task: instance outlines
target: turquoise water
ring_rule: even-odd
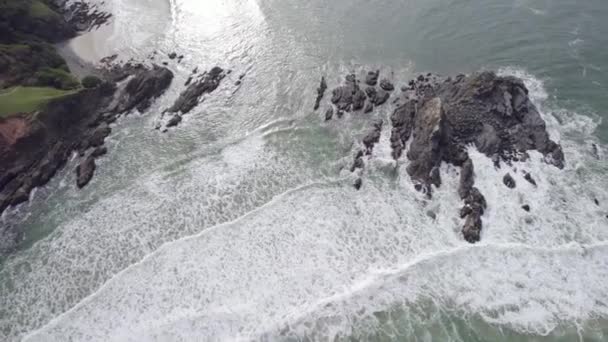
[[[37,192],[30,203],[7,212],[0,222],[15,224],[26,233],[19,249],[0,264],[0,339],[36,341],[218,341],[231,340],[302,341],[605,341],[608,334],[608,163],[605,150],[608,143],[608,23],[608,3],[596,0],[579,3],[563,0],[413,1],[185,0],[113,0],[105,4],[116,15],[103,40],[95,42],[99,53],[119,53],[124,57],[146,58],[156,49],[161,57],[173,50],[186,56],[181,64],[169,64],[177,76],[174,85],[145,115],[133,114],[119,121],[107,143],[111,153],[101,160],[94,181],[81,192],[73,185],[75,160],[47,186]],[[386,129],[363,174],[364,186],[358,193],[352,187],[352,175],[344,171],[371,118],[349,114],[341,121],[323,122],[322,113],[311,110],[320,76],[324,75],[333,87],[349,72],[363,74],[373,67],[400,86],[422,71],[453,74],[489,69],[523,78],[553,137],[563,145],[568,165],[562,171],[549,166],[535,153],[530,161],[497,171],[489,159],[472,150],[478,185],[489,201],[481,243],[472,247],[461,239],[456,169],[442,167],[443,184],[431,201],[416,192],[406,173],[407,160],[391,161],[389,135]],[[163,109],[172,104],[193,67],[208,69],[216,64],[234,71],[178,128],[163,135],[153,129]],[[500,181],[508,170],[519,184],[515,190],[506,189]],[[530,170],[540,186],[532,189],[517,170]],[[373,118],[389,119],[391,106],[373,112]],[[531,214],[520,210],[523,203],[531,204]],[[425,215],[429,209],[438,214],[436,220]],[[233,84],[244,73],[243,86]]]

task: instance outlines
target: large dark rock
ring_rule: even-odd
[[[528,97],[528,91],[522,81],[513,77],[500,77],[490,71],[468,76],[460,75],[454,79],[442,79],[434,75],[421,76],[409,83],[409,87],[397,101],[397,107],[391,117],[392,128],[391,143],[394,159],[400,158],[408,140],[412,138],[407,156],[409,160],[407,170],[413,180],[430,196],[432,189],[431,185],[440,186],[439,167],[442,161],[461,167],[461,177],[458,191],[465,204],[461,211],[461,216],[465,221],[462,232],[465,239],[470,242],[479,241],[482,227],[482,216],[486,206],[485,198],[474,185],[474,167],[466,152],[467,145],[474,145],[479,151],[496,160],[525,160],[529,150],[537,150],[543,154],[547,162],[560,168],[564,167],[564,156],[560,146],[549,138],[544,121]],[[510,188],[516,187],[515,181],[508,173],[503,181]],[[536,184],[530,175],[524,176],[530,183]]]
[[[214,67],[208,72],[203,73],[200,77],[191,83],[180,95],[171,107],[165,110],[170,113],[179,113],[184,114],[188,113],[199,104],[202,95],[213,92],[219,86],[221,81],[225,78],[226,74],[222,68],[218,67]]]
[[[172,82],[174,75],[170,70],[164,67],[155,66],[150,69],[145,68],[137,72],[128,82],[125,88],[119,95],[117,103],[114,111],[119,112],[126,112],[136,108],[141,112],[147,110],[151,104],[152,100],[162,95]]]
[[[431,197],[433,188],[441,185],[440,165],[445,162],[460,168],[460,182],[457,193],[464,203],[459,216],[464,219],[462,233],[465,240],[473,243],[480,240],[483,224],[482,217],[487,207],[486,198],[475,185],[475,174],[473,162],[466,151],[472,146],[493,160],[496,167],[500,167],[500,162],[524,161],[529,158],[527,151],[536,150],[543,154],[546,162],[560,168],[564,167],[564,155],[560,146],[549,138],[544,121],[528,97],[528,91],[522,81],[513,77],[501,77],[489,71],[470,75],[459,75],[454,78],[442,78],[433,74],[421,75],[410,81],[394,101],[395,108],[390,118],[392,155],[395,160],[402,158],[407,145],[407,171],[415,184],[415,188]],[[381,80],[379,89],[376,88],[378,73],[371,72],[367,74],[365,93],[368,99],[369,109],[387,102],[394,87],[389,81]],[[348,75],[345,84],[333,90],[332,101],[341,112],[353,109],[354,99],[360,90],[354,75]],[[374,145],[379,141],[382,123],[375,122],[372,129],[362,139],[366,154],[371,154]],[[503,180],[508,187],[515,187],[515,180],[508,174]],[[356,157],[350,170],[354,171],[362,166],[362,159]],[[537,185],[531,175],[525,173],[524,178],[532,184]]]
[[[428,101],[417,114],[414,118],[414,125],[413,138],[408,155],[410,162],[407,168],[409,175],[416,181],[424,185],[430,191],[428,187],[432,184],[438,187],[441,183],[440,177],[437,171],[442,160],[441,149],[442,129],[443,107],[442,100],[437,97]]]

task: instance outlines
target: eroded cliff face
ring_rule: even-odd
[[[442,185],[440,170],[441,163],[453,164],[461,169],[458,193],[464,204],[459,214],[464,221],[462,231],[464,239],[472,243],[479,241],[483,224],[482,217],[487,206],[485,198],[475,185],[475,167],[467,152],[467,147],[472,145],[494,161],[497,168],[501,163],[528,159],[527,151],[536,150],[543,154],[547,163],[559,168],[564,166],[564,155],[560,146],[549,138],[543,118],[528,97],[528,91],[522,81],[513,77],[501,77],[492,72],[482,72],[468,76],[460,75],[455,78],[443,78],[432,74],[422,75],[407,84],[393,102],[394,110],[390,118],[390,139],[393,159],[398,160],[406,159],[407,171],[417,189],[430,197],[434,188]],[[386,80],[380,81],[380,90],[375,86],[379,77],[379,72],[369,72],[366,78],[367,89],[361,92],[360,83],[353,75],[347,75],[345,84],[334,89],[332,101],[335,107],[329,107],[328,112],[368,112],[369,108],[385,104],[386,100],[377,102],[379,92],[389,93],[395,88]],[[377,119],[370,123],[371,129],[362,141],[362,149],[356,153],[351,172],[365,167],[365,155],[371,155],[375,144],[379,141],[382,129],[388,126]],[[517,185],[507,173],[503,180],[504,185],[512,188]],[[362,179],[357,179],[354,186],[359,189],[362,185]],[[532,174],[525,177],[531,184],[535,184]],[[330,120],[332,116],[325,115],[326,120]]]

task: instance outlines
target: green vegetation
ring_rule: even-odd
[[[72,37],[75,32],[73,27],[56,11],[56,7],[51,0],[0,0],[0,116],[6,116],[14,113],[33,112],[40,109],[51,100],[59,98],[77,92],[81,85],[79,81],[72,75],[65,61],[58,53],[53,43]],[[95,86],[97,81],[90,79],[87,84]]]
[[[63,90],[47,87],[23,87],[19,86],[14,88],[8,89],[0,93],[0,117],[2,117],[17,113],[30,113],[40,109],[51,100],[63,97],[77,92],[79,90]]]
[[[86,88],[95,88],[101,84],[102,82],[102,80],[98,77],[91,75],[84,77],[81,82],[83,87]]]
[[[59,68],[49,68],[45,67],[37,71],[34,76],[33,85],[38,86],[48,86],[63,90],[67,90],[74,89],[78,88],[80,85],[79,81],[67,71],[63,69]]]
[[[43,19],[51,19],[56,20],[60,16],[56,12],[49,8],[44,2],[37,0],[33,0],[30,5],[29,10],[29,14],[31,17]]]

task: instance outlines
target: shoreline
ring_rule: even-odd
[[[66,163],[74,151],[81,157],[76,171],[78,189],[86,186],[94,176],[96,165],[95,160],[105,155],[108,151],[104,145],[105,139],[112,131],[109,125],[120,116],[136,109],[144,113],[154,100],[164,93],[171,85],[174,75],[168,68],[153,65],[147,66],[140,63],[111,63],[99,65],[82,53],[104,35],[97,32],[86,32],[81,35],[56,36],[54,40],[44,43],[62,65],[58,71],[77,81],[74,91],[46,100],[26,111],[16,108],[0,120],[0,215],[7,209],[29,201],[33,189],[47,184]],[[58,24],[74,32],[82,32],[88,28],[103,25],[111,15],[105,12],[101,13],[85,2],[57,5],[55,15],[63,15]],[[19,245],[22,232],[15,227],[9,227],[1,233],[5,241],[0,244],[0,256],[8,254]],[[7,38],[10,44],[29,43],[16,34]],[[8,83],[8,88],[25,85],[29,92],[40,88],[27,88],[30,84],[26,82]],[[14,74],[27,80],[22,69],[8,69]],[[39,57],[35,49],[22,57]],[[118,86],[118,82],[129,77],[129,81],[124,87]],[[37,74],[41,69],[24,71]],[[75,42],[84,43],[78,48]],[[8,17],[13,20],[18,18]]]

